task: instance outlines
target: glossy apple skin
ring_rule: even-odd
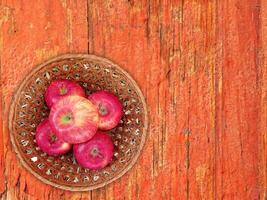
[[[73,146],[73,150],[76,161],[83,167],[88,169],[95,170],[101,169],[107,166],[112,160],[114,152],[114,148],[113,143],[111,138],[107,133],[100,131],[98,131],[91,140],[81,144],[76,144]]]
[[[52,82],[47,89],[45,95],[45,99],[46,103],[50,109],[52,106],[52,105],[62,98],[66,96],[72,95],[86,97],[85,92],[81,86],[77,83],[73,81],[67,80],[56,80]]]
[[[78,96],[67,96],[62,98],[52,106],[49,116],[49,119],[52,130],[56,133],[57,137],[58,137],[66,142],[73,144],[85,142],[90,139],[96,134],[98,127],[99,118],[96,106],[86,98]]]
[[[64,154],[68,152],[72,147],[72,145],[56,137],[55,133],[51,130],[50,124],[48,118],[44,120],[37,126],[36,133],[36,142],[40,149],[49,155],[54,156],[59,156]]]
[[[104,130],[109,130],[117,126],[123,114],[123,107],[121,103],[118,98],[114,95],[108,92],[104,91],[98,91],[92,94],[87,98],[91,101],[97,106],[100,120],[99,121],[99,129]]]

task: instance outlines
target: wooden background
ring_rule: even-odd
[[[142,199],[164,199],[233,199],[267,199],[267,38],[267,0],[86,0],[1,0],[0,13],[1,92],[0,117],[0,198],[9,200],[38,199],[58,200],[63,199]],[[68,53],[88,53],[107,57],[120,65],[130,73],[139,84],[147,100],[150,120],[148,138],[141,156],[134,168],[119,180],[103,188],[90,192],[68,192],[53,188],[40,182],[19,165],[11,145],[7,125],[7,119],[11,97],[15,89],[26,74],[35,66],[52,57]]]

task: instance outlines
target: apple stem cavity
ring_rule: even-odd
[[[62,116],[61,122],[64,124],[66,124],[70,122],[72,118],[71,116],[67,114],[67,115]]]
[[[98,154],[98,149],[97,148],[93,148],[91,151],[91,156],[92,154],[95,158]]]
[[[49,142],[52,144],[56,142],[57,138],[55,134],[51,133],[50,135]]]
[[[63,87],[61,88],[60,89],[60,95],[64,95],[68,92],[67,88]]]
[[[101,104],[100,103],[98,107],[99,113],[102,115],[100,116],[104,116],[108,114],[108,111],[106,107]]]
[[[99,150],[95,147],[93,149],[92,147],[91,154],[94,158],[95,157],[104,158],[104,157]]]

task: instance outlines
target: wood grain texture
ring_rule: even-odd
[[[227,0],[223,1],[209,0],[87,0],[24,1],[1,0],[0,23],[1,108],[0,125],[1,129],[0,142],[0,195],[4,199],[145,199],[267,199],[267,180],[267,48],[267,3],[262,0]],[[49,58],[67,52],[86,52],[106,57],[118,64],[130,73],[140,86],[145,96],[149,110],[149,131],[146,143],[140,158],[131,171],[117,181],[103,188],[90,192],[79,193],[62,191],[43,184],[26,171],[20,167],[11,146],[7,125],[7,118],[11,97],[16,87],[30,69]]]
[[[6,1],[2,2],[1,10],[3,18],[1,26],[1,87],[2,92],[3,108],[2,112],[3,120],[3,132],[0,139],[4,144],[4,150],[1,156],[4,161],[4,171],[6,184],[5,185],[6,190],[2,195],[4,199],[66,199],[71,197],[76,198],[88,197],[88,194],[82,194],[80,193],[74,194],[55,189],[40,182],[18,165],[18,162],[11,146],[10,139],[7,128],[7,119],[11,97],[15,88],[29,70],[36,65],[49,58],[67,52],[87,52],[87,23],[86,2],[62,1],[43,1],[42,0],[29,2],[25,1]]]
[[[259,140],[258,149],[259,157],[258,155],[259,161],[258,159],[259,167],[258,165],[259,172],[258,176],[259,180],[259,199],[267,199],[267,34],[266,36],[267,30],[267,1],[261,1],[260,18],[259,45],[259,54],[258,58],[259,70],[258,68],[259,74],[259,87],[260,93],[259,116]]]
[[[258,138],[259,140],[258,125],[259,98],[258,87],[258,71],[257,58],[258,38],[257,33],[259,16],[258,1],[221,1],[218,4],[218,26],[218,42],[221,46],[220,51],[217,55],[217,66],[218,72],[216,102],[218,106],[216,112],[217,121],[216,122],[217,129],[216,134],[216,145],[217,149],[216,156],[216,192],[216,196],[219,200],[223,198],[230,199],[236,198],[239,199],[256,199],[258,196],[258,186],[257,181],[258,172],[257,168],[258,164]]]

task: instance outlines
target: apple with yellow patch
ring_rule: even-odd
[[[98,127],[99,117],[98,113],[97,108],[92,102],[85,98],[80,96],[67,96],[62,98],[55,103],[52,107],[49,116],[49,120],[52,130],[56,133],[57,137],[71,144],[83,143],[89,140],[96,134]]]

